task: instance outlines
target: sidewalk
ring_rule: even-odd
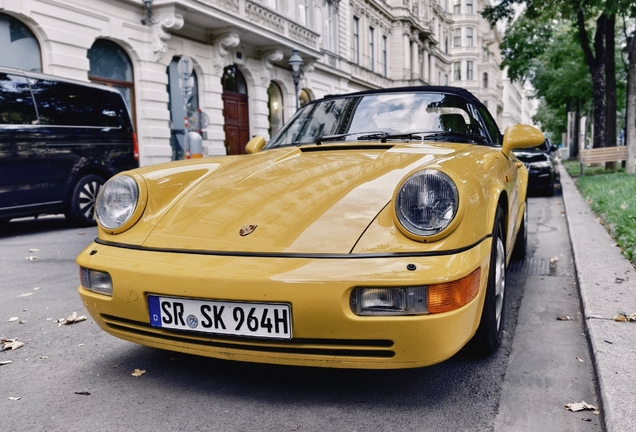
[[[578,191],[573,181],[565,169],[560,165],[561,184],[568,226],[586,324],[596,371],[605,425],[608,432],[636,431],[636,322],[617,322],[613,320],[619,310],[630,315],[636,312],[636,271],[607,232]]]

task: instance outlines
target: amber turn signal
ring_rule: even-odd
[[[481,270],[479,268],[467,276],[459,280],[447,283],[432,285],[428,286],[428,310],[430,314],[452,311],[468,303],[476,297],[479,291]]]

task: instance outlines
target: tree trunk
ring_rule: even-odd
[[[607,17],[605,28],[605,73],[606,89],[605,134],[605,147],[614,147],[617,145],[616,134],[617,114],[616,85],[615,45],[615,26],[616,16],[612,14]],[[617,162],[607,162],[605,168],[615,170],[617,166]]]
[[[627,151],[626,172],[629,174],[635,174],[636,140],[636,52],[636,31],[628,40],[628,56],[629,62],[627,80],[627,94],[626,137],[625,141],[627,146]]]
[[[605,34],[607,17],[604,12],[597,20],[594,42],[594,53],[590,47],[589,39],[585,25],[585,19],[582,9],[579,8],[577,15],[577,22],[581,46],[585,55],[586,63],[590,71],[592,77],[593,93],[593,123],[594,129],[593,144],[592,148],[605,147],[605,136],[606,138],[605,119],[606,114],[605,105],[605,99],[606,85],[604,73],[605,61]]]

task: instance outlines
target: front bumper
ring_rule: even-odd
[[[396,256],[365,258],[301,258],[222,256],[136,250],[93,243],[77,257],[79,266],[109,273],[113,281],[114,293],[112,297],[97,294],[80,286],[79,293],[88,311],[102,329],[118,338],[153,347],[223,359],[278,364],[351,368],[405,368],[427,366],[448,359],[463,347],[476,331],[481,317],[487,282],[491,240],[486,238],[473,248],[456,254],[420,257]],[[148,295],[201,299],[254,302],[290,303],[293,338],[289,340],[270,340],[171,330],[153,327],[149,325]],[[376,287],[394,287],[435,284],[457,280],[471,273],[481,267],[480,292],[474,300],[461,308],[445,313],[414,316],[357,316],[351,311],[349,302],[352,289],[357,286]],[[408,264],[415,264],[416,270],[407,270]]]

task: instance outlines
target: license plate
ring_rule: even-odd
[[[153,296],[149,295],[148,300],[151,326],[156,327],[228,335],[247,336],[278,339],[291,339],[292,335],[291,322],[291,312],[289,304],[231,302],[210,300],[189,299]]]

